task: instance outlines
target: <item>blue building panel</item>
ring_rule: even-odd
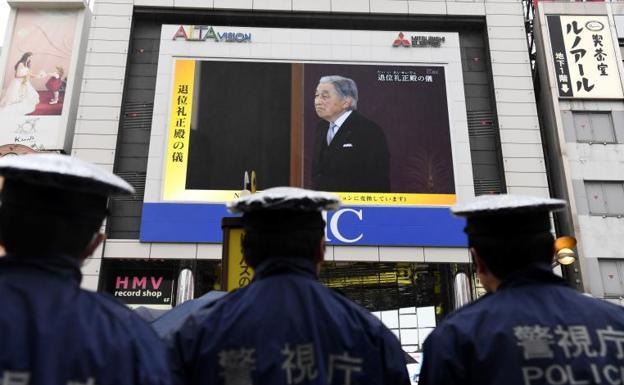
[[[385,207],[363,206],[346,206],[337,211],[327,213],[327,236],[329,245],[412,246],[449,247],[467,247],[467,239],[463,231],[466,220],[454,217],[446,207]],[[222,243],[221,219],[231,215],[222,204],[144,203],[140,239],[143,242],[208,243]]]

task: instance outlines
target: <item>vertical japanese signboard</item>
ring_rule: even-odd
[[[168,182],[164,191],[165,199],[175,199],[177,191],[175,186],[185,186],[186,182],[186,173],[188,158],[188,147],[191,124],[193,97],[193,91],[195,68],[195,60],[175,60],[173,92],[168,138],[167,156],[165,177]]]
[[[254,273],[252,268],[245,261],[242,251],[242,241],[244,234],[240,218],[236,217],[226,217],[222,219],[223,239],[223,258],[222,256],[223,270],[222,289],[230,291],[244,287],[251,283]]]
[[[623,97],[615,52],[607,16],[548,16],[548,22],[556,80],[560,97],[583,98],[599,98],[610,99]]]

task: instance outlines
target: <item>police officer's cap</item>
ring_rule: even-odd
[[[333,210],[338,208],[340,204],[339,198],[334,194],[292,187],[275,187],[253,194],[239,198],[227,204],[228,209],[234,213],[243,213],[243,224],[245,228],[257,231],[282,231],[308,229],[322,229],[325,225],[321,212],[325,210]]]
[[[455,215],[467,218],[466,234],[473,236],[510,236],[522,234],[530,234],[546,232],[550,231],[550,225],[549,212],[566,208],[566,200],[506,194],[497,195],[482,195],[472,201],[454,206],[450,209]]]
[[[112,173],[74,157],[65,155],[48,153],[44,154],[32,154],[0,158],[0,175],[4,177],[4,182],[1,199],[3,208],[11,207],[25,211],[36,211],[48,213],[58,213],[59,215],[81,217],[85,216],[102,217],[106,214],[107,197],[113,194],[130,194],[135,191],[127,182]]]

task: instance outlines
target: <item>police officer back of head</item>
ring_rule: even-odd
[[[5,178],[0,198],[0,240],[7,253],[0,261],[0,384],[168,384],[170,378],[164,347],[150,328],[127,308],[112,298],[80,289],[80,265],[97,247],[105,237],[99,231],[107,212],[107,201],[110,194],[134,192],[131,186],[113,174],[69,156],[54,154],[35,154],[0,159],[0,175]]]
[[[562,209],[567,205],[563,200],[501,194],[478,197],[474,202],[456,206],[451,210],[455,215],[465,217],[467,223],[465,230],[476,271],[487,292],[494,292],[500,283],[515,272],[534,264],[550,265],[553,259],[554,249],[554,238],[550,230],[550,221],[549,212]]]
[[[312,261],[318,268],[324,259],[325,245],[325,222],[322,216],[322,210],[339,208],[339,200],[334,194],[294,188],[274,188],[261,193],[248,196],[228,203],[228,208],[235,213],[242,213],[242,220],[245,233],[242,244],[244,258],[251,267],[256,268],[265,261],[276,258],[299,259],[306,261]]]
[[[264,192],[241,198],[228,204],[231,211],[244,213],[242,219],[244,228],[243,253],[248,264],[256,269],[252,283],[225,296],[214,307],[195,312],[170,339],[180,383],[204,383],[229,385],[266,384],[280,385],[293,384],[409,384],[404,355],[397,339],[381,322],[364,309],[328,289],[317,281],[318,270],[324,257],[324,222],[321,210],[338,208],[339,200],[334,194],[286,187],[269,189]]]
[[[480,196],[472,202],[454,207],[452,212],[467,219],[466,233],[478,276],[489,294],[449,315],[429,336],[424,345],[420,384],[506,384],[510,385],[561,384],[611,384],[613,379],[624,378],[624,367],[620,364],[624,358],[624,308],[585,296],[568,287],[564,280],[552,273],[551,264],[554,254],[554,239],[550,231],[549,212],[565,208],[565,200],[507,195]]]
[[[94,251],[104,237],[98,233],[107,212],[107,198],[113,193],[129,193],[134,190],[123,180],[69,156],[50,154],[21,156],[0,159],[0,173],[4,178],[0,210],[0,238],[8,253],[15,256],[25,256],[30,257],[54,254],[63,254],[79,259],[84,259]]]

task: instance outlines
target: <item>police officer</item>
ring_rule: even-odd
[[[241,212],[245,234],[242,246],[245,260],[256,271],[252,283],[227,295],[212,308],[196,312],[171,338],[180,383],[240,385],[250,384],[332,384],[336,385],[381,384],[401,385],[409,383],[404,354],[396,337],[376,318],[367,311],[344,297],[333,292],[317,281],[319,269],[324,257],[324,221],[320,210],[337,208],[340,200],[332,194],[287,187],[279,187],[238,199],[228,205],[232,212]]]
[[[468,235],[470,250],[478,277],[489,294],[449,315],[430,335],[425,343],[419,384],[480,384],[533,385],[538,384],[611,385],[622,384],[624,374],[624,308],[583,295],[568,287],[562,279],[551,272],[551,264],[554,254],[554,240],[550,230],[549,211],[565,208],[565,200],[505,195],[479,196],[474,202],[454,207],[452,211],[457,215],[468,218],[465,231]]]
[[[171,377],[164,345],[150,328],[129,309],[111,297],[80,289],[81,263],[91,254],[104,238],[99,229],[107,212],[107,197],[114,193],[132,193],[132,187],[117,176],[72,157],[58,154],[34,154],[0,159],[0,173],[4,178],[0,210],[0,242],[8,254],[0,259],[0,385],[70,385],[169,384]]]

